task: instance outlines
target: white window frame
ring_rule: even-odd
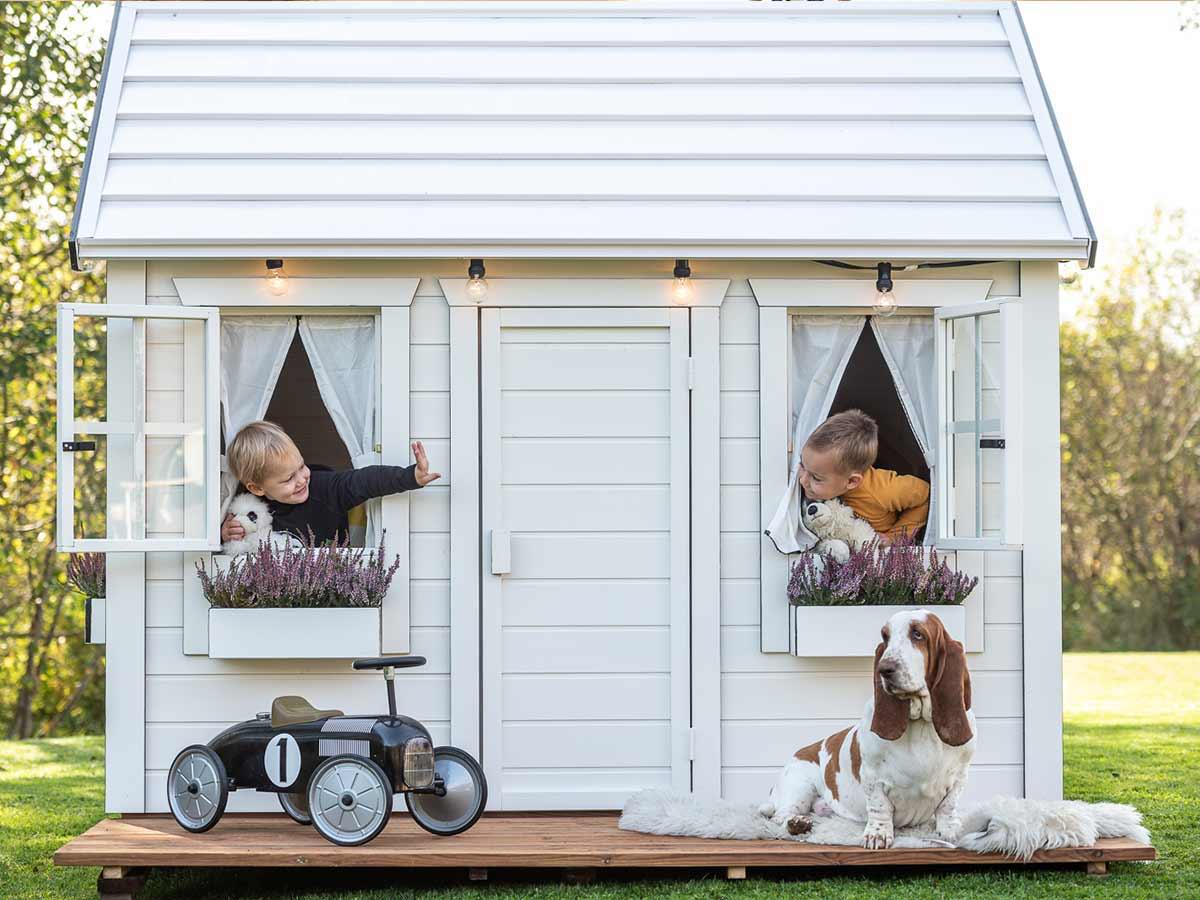
[[[935,309],[935,342],[938,400],[938,507],[934,512],[937,531],[935,544],[941,549],[994,549],[1018,546],[1022,544],[1022,484],[1021,463],[1023,450],[1021,409],[1022,329],[1020,297],[1004,297],[983,302]],[[977,400],[976,418],[959,424],[971,425],[976,437],[976,454],[980,452],[977,441],[983,432],[1000,435],[1004,442],[1001,493],[1000,537],[982,536],[982,525],[976,526],[980,536],[964,537],[951,535],[952,503],[953,499],[950,442],[954,433],[961,430],[953,424],[950,389],[953,354],[950,333],[954,320],[976,318],[976,346],[974,354],[978,373],[981,365],[982,337],[978,319],[985,315],[998,315],[1000,325],[1000,370],[995,377],[1001,388],[1000,418],[984,420]],[[982,470],[981,457],[976,467],[977,522],[981,521]],[[980,398],[982,387],[979,373],[976,378],[976,396]]]
[[[58,488],[57,547],[61,552],[200,551],[220,548],[219,520],[220,485],[219,470],[219,310],[211,307],[181,307],[85,303],[63,303],[58,306],[58,383],[57,460]],[[72,453],[64,448],[80,434],[133,436],[132,472],[142,478],[142,501],[131,524],[134,538],[75,538],[74,533],[74,473]],[[206,529],[204,538],[145,538],[145,442],[147,437],[192,437],[201,423],[202,431]],[[178,319],[204,322],[205,327],[204,376],[205,392],[201,422],[146,423],[146,357],[145,320],[149,319]],[[74,396],[75,320],[83,318],[131,319],[138,323],[134,333],[132,387],[133,409],[114,411],[125,420],[109,421],[76,420]],[[115,414],[110,404],[107,414]]]

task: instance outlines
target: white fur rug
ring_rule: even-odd
[[[1099,837],[1127,837],[1148,844],[1151,836],[1141,824],[1142,814],[1132,806],[1110,803],[1091,804],[1080,801],[1038,801],[998,796],[987,802],[965,810],[962,816],[963,832],[956,846],[979,852],[998,852],[1026,861],[1039,849],[1092,845]],[[833,815],[812,818],[812,832],[795,836],[758,812],[754,805],[721,800],[707,801],[661,788],[638,792],[626,802],[618,825],[621,829],[653,834],[746,840],[777,839],[823,844],[859,846],[865,824]],[[943,847],[952,846],[934,836],[931,828],[909,827],[898,829],[894,848]]]

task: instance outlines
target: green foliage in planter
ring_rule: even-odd
[[[787,591],[791,604],[801,606],[875,605],[960,605],[976,586],[978,579],[953,570],[931,548],[915,544],[909,539],[900,538],[889,545],[874,540],[853,551],[844,564],[811,549],[801,553],[792,568]]]
[[[321,547],[314,546],[277,548],[265,542],[257,552],[234,557],[226,570],[209,574],[199,562],[196,569],[205,597],[212,607],[244,609],[263,608],[362,608],[379,607],[400,562],[398,558],[389,566],[385,566],[384,542],[382,538],[375,554],[351,547],[348,542]]]

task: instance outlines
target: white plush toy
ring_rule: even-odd
[[[224,554],[233,555],[257,552],[261,544],[270,542],[276,549],[288,546],[301,547],[302,543],[289,533],[272,531],[273,518],[265,501],[251,493],[247,492],[235,497],[231,503],[228,511],[245,531],[244,539],[225,541],[222,546]]]
[[[839,562],[846,562],[852,549],[856,550],[878,536],[869,523],[857,517],[851,508],[835,498],[825,501],[805,499],[801,506],[802,521],[807,528],[820,539],[815,547],[818,552],[831,557]]]

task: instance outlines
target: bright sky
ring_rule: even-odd
[[[1180,4],[1175,0],[1067,0],[1025,0],[1020,7],[1083,193],[1102,246],[1125,236],[1148,220],[1155,204],[1186,208],[1195,223],[1200,223],[1200,115],[1196,97],[1200,86],[1200,28],[1181,32]],[[107,34],[113,4],[106,4],[95,17],[96,28]]]
[[[1049,2],[1034,0],[1019,4],[1042,74],[1104,253],[1105,243],[1128,234],[1148,219],[1155,204],[1188,209],[1191,221],[1200,224],[1200,110],[1196,103],[1200,83],[1200,28],[1180,32],[1180,5],[1172,0],[1141,0],[1137,2]]]

